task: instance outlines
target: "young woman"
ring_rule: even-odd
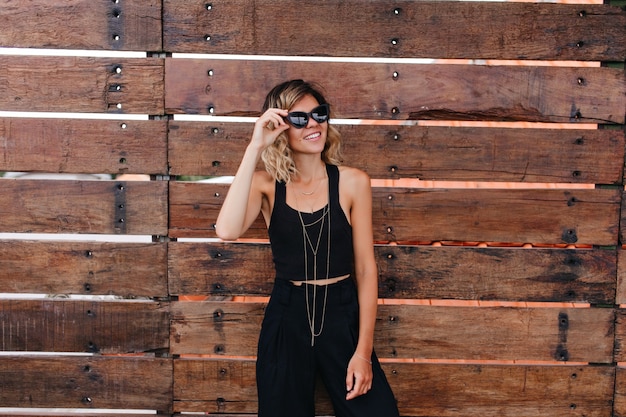
[[[341,165],[340,133],[329,124],[330,107],[317,86],[301,80],[291,80],[274,87],[266,97],[262,115],[256,122],[251,139],[216,222],[217,235],[226,241],[241,237],[261,212],[267,225],[276,271],[274,287],[265,313],[258,345],[257,378],[260,417],[314,417],[314,396],[316,375],[320,376],[327,389],[337,417],[398,417],[395,399],[373,349],[373,337],[377,305],[377,268],[373,252],[372,207],[370,179],[363,171]],[[255,171],[260,158],[265,162],[266,171]]]

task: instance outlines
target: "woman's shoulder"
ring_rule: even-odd
[[[253,187],[265,194],[273,192],[274,188],[275,181],[270,174],[263,170],[259,170],[254,172],[253,179]]]
[[[370,184],[370,178],[368,174],[362,170],[354,167],[346,166],[339,166],[340,180],[344,182],[354,186],[361,185],[361,186]]]

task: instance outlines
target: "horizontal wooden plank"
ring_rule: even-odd
[[[160,2],[155,0],[106,1],[76,0],[71,2],[25,1],[0,0],[0,27],[4,28],[0,36],[0,46],[7,47],[38,48],[87,49],[158,51],[162,49],[161,36],[162,27]],[[80,19],[72,18],[80,15]]]
[[[584,130],[526,129],[359,125],[336,125],[342,134],[345,164],[363,169],[373,178],[415,178],[433,180],[582,183],[611,184],[622,183],[624,152],[624,133],[614,130]],[[253,126],[247,123],[219,123],[171,121],[169,125],[169,158],[172,174],[217,176],[234,175],[250,138]]]
[[[586,302],[600,304],[613,304],[615,300],[617,258],[615,250],[584,250],[456,247],[452,246],[432,247],[426,246],[376,245],[375,252],[379,275],[379,298],[488,300],[550,302]],[[168,246],[169,286],[171,294],[223,296],[245,295],[268,296],[271,292],[275,274],[269,245],[245,243],[169,242]]]
[[[588,308],[550,308],[476,307],[408,305],[385,305],[378,306],[375,346],[380,357],[408,359],[415,358],[440,359],[569,361],[603,363],[611,363],[613,359],[614,311],[610,309]],[[177,302],[172,304],[171,352],[175,354],[216,354],[254,356],[264,311],[265,303],[244,303],[224,301],[205,302]]]
[[[140,357],[73,357],[51,356],[4,356],[0,362],[0,379],[3,383],[3,388],[0,392],[0,404],[5,407],[52,408],[138,409],[170,411],[172,402],[172,359]]]
[[[168,113],[210,114],[236,116],[259,115],[266,94],[274,85],[292,78],[302,78],[323,84],[336,116],[342,118],[415,120],[420,119],[520,121],[577,123],[624,123],[624,109],[626,105],[626,81],[623,70],[608,68],[538,67],[386,63],[276,61],[247,60],[219,60],[180,58],[165,60],[165,108]]]
[[[286,0],[257,4],[244,1],[213,1],[209,9],[194,1],[165,0],[164,5],[164,48],[170,52],[319,56],[430,58],[528,59],[622,61],[626,56],[626,35],[623,30],[626,23],[626,14],[616,6],[586,5],[459,3],[452,7],[447,2],[411,1],[392,2],[355,0],[340,2],[326,0],[308,4],[292,0]]]
[[[167,174],[167,122],[155,120],[143,121],[19,118],[0,118],[0,171],[31,171],[56,173]]]
[[[3,87],[3,93],[0,97],[0,110],[5,111],[77,112],[128,113],[158,115],[163,114],[164,79],[164,67],[163,60],[158,58],[112,58],[24,56],[4,55],[0,61],[0,83]]]
[[[152,181],[153,182],[93,181],[2,179],[0,183],[0,195],[13,196],[0,201],[0,231],[22,233],[86,233],[167,235],[167,183]]]
[[[373,213],[374,239],[378,241],[437,241],[442,240],[461,241],[520,242],[560,244],[567,243],[615,245],[617,241],[621,191],[617,189],[581,189],[565,190],[543,189],[522,190],[498,189],[446,189],[392,188],[382,187],[373,189]],[[180,182],[170,184],[170,235],[174,237],[215,237],[213,226],[228,189],[228,185]],[[267,229],[260,217],[245,236],[267,238]]]
[[[111,295],[132,299],[140,297],[164,297],[168,296],[167,273],[167,247],[165,243],[123,243],[42,241],[0,240],[0,280],[3,284],[0,292],[52,294]]]
[[[550,243],[571,243],[609,245],[616,244],[618,210],[621,190],[492,190],[452,189],[448,190],[388,189],[374,189],[374,209],[373,220],[375,236],[385,234],[388,240],[403,241],[405,236],[410,240],[439,240]]]
[[[499,365],[419,364],[382,364],[398,402],[401,416],[434,416],[449,417],[468,416],[509,417],[564,416],[611,417],[615,368],[590,366],[542,366],[538,365],[512,366]],[[255,380],[255,365],[253,361],[201,360],[174,360],[174,411],[222,413],[253,413],[257,412]],[[332,408],[328,401],[317,402],[317,415],[332,415]]]
[[[2,337],[0,347],[2,351],[82,352],[97,353],[131,353],[164,350],[168,349],[169,329],[169,305],[165,303],[147,302],[116,302],[112,301],[43,299],[41,300],[0,300],[0,326]]]

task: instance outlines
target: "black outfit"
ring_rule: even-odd
[[[311,417],[315,416],[314,399],[316,375],[320,376],[326,387],[337,417],[399,417],[395,399],[374,352],[371,357],[373,374],[372,389],[366,394],[347,401],[345,381],[348,363],[354,354],[358,340],[359,307],[354,279],[349,278],[325,287],[304,284],[300,286],[293,285],[289,280],[313,279],[312,252],[305,257],[303,251],[312,249],[303,243],[302,225],[297,212],[286,204],[286,188],[284,183],[276,182],[275,202],[270,222],[269,233],[277,275],[271,297],[265,313],[258,345],[257,382],[259,401],[258,417]],[[341,276],[353,272],[352,229],[339,203],[339,172],[337,166],[327,165],[329,188],[329,219],[322,220],[326,208],[310,214],[301,213],[305,224],[312,224],[307,233],[320,241],[317,257],[317,279]],[[314,339],[313,347],[307,305],[307,295],[309,300],[309,309],[315,311],[315,333],[319,332],[323,319],[323,330]],[[332,236],[328,276],[326,269],[328,221]],[[309,262],[308,271],[305,275],[305,259]],[[317,225],[322,228],[320,237]]]

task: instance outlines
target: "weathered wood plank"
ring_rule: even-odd
[[[373,222],[375,235],[386,234],[388,240],[402,241],[405,235],[411,240],[429,240],[421,237],[436,236],[435,240],[516,242],[549,243],[571,243],[607,245],[615,244],[618,230],[616,219],[619,215],[616,205],[621,199],[620,190],[486,190],[456,189],[446,190],[388,189],[374,189],[374,209]]]
[[[432,416],[451,417],[470,416],[509,417],[564,416],[611,417],[615,368],[588,366],[491,365],[423,364],[386,364],[382,366],[397,398],[401,416]],[[188,411],[222,413],[255,413],[257,409],[254,361],[176,360],[174,364],[174,411]],[[328,401],[317,403],[317,414],[332,414],[332,408]]]
[[[415,178],[435,180],[582,183],[611,184],[622,183],[624,152],[624,133],[614,130],[582,130],[471,128],[363,125],[336,125],[343,137],[345,164],[363,169],[373,178]],[[171,121],[169,125],[169,158],[172,174],[217,176],[234,175],[250,138],[253,126],[246,123],[219,123]]]
[[[610,309],[586,308],[553,308],[475,307],[407,305],[385,305],[379,305],[375,335],[375,346],[380,357],[408,359],[415,358],[438,359],[565,361],[611,363],[613,359],[614,311]],[[245,303],[222,301],[206,302],[176,302],[172,304],[171,352],[175,354],[216,354],[251,356],[256,355],[257,339],[266,303]]]
[[[305,55],[364,57],[522,59],[622,61],[626,56],[625,12],[616,6],[586,5],[460,3],[453,6],[446,2],[410,1],[389,2],[356,0],[340,2],[328,0],[307,4],[293,0],[284,0],[258,4],[245,1],[212,1],[210,9],[195,1],[165,0],[164,5],[164,25],[165,51],[174,52],[279,55]],[[299,22],[296,31],[292,22]]]
[[[570,243],[606,245],[616,245],[617,239],[621,191],[616,189],[533,190],[479,189],[418,189],[381,187],[373,189],[373,212],[374,238],[378,241],[431,241],[435,240],[548,243]],[[215,237],[213,226],[228,189],[227,185],[179,182],[170,184],[170,235],[174,237]],[[259,218],[245,236],[267,238],[267,232],[263,220]]]
[[[622,244],[626,242],[626,195],[625,193],[622,197],[620,226],[619,233],[619,240]]]
[[[583,302],[613,304],[615,300],[617,257],[615,250],[585,250],[498,248],[447,247],[376,245],[375,252],[379,273],[379,294],[380,298],[486,300],[552,302]],[[275,275],[269,245],[244,243],[170,242],[168,246],[169,286],[171,294],[226,296],[244,295],[269,296]]]
[[[164,297],[168,296],[167,271],[167,246],[163,243],[124,243],[37,241],[8,240],[0,242],[0,292],[21,293],[98,295],[114,295],[125,298],[150,297]]]
[[[0,300],[0,332],[2,336],[0,350],[5,351],[81,352],[98,353],[129,353],[155,351],[168,349],[169,333],[169,305],[165,303],[147,302],[116,302],[112,301],[43,299],[41,300]]]
[[[165,108],[168,113],[178,113],[251,116],[259,114],[265,95],[273,86],[290,78],[302,78],[322,83],[337,118],[399,119],[488,120],[510,121],[616,123],[623,123],[626,104],[626,83],[623,70],[608,68],[537,67],[524,66],[426,65],[387,63],[275,61],[181,59],[165,59]]]
[[[622,308],[616,309],[615,332],[615,362],[626,362],[626,309]]]
[[[155,58],[132,59],[126,58],[114,58],[15,56],[4,55],[0,59],[0,84],[4,90],[0,98],[0,110],[7,111],[77,112],[129,113],[158,115],[163,114],[164,80],[164,68],[163,59]]]
[[[4,356],[0,362],[0,378],[3,388],[0,392],[0,404],[5,407],[54,408],[148,409],[158,410],[167,412],[171,410],[172,398],[172,371],[173,367],[171,359],[141,357],[73,357],[51,356]]]
[[[0,182],[0,195],[13,197],[0,200],[0,232],[44,233],[93,233],[167,235],[167,184],[163,182],[151,182],[91,181],[3,179]]]
[[[0,171],[31,171],[60,173],[167,174],[167,121],[144,121],[18,118],[0,118]]]
[[[615,304],[626,304],[626,252],[622,249],[617,249],[617,280],[616,297]],[[624,242],[623,237],[621,237],[619,241]],[[621,236],[623,236],[623,231],[621,231]]]
[[[622,417],[626,416],[626,369],[620,366],[616,368],[616,376],[614,404],[613,415],[615,417]]]
[[[0,25],[3,29],[0,35],[0,46],[7,47],[39,48],[89,49],[144,51],[160,51],[162,47],[161,38],[162,25],[161,16],[161,2],[154,0],[132,0],[123,2],[107,0],[76,0],[63,2],[24,0],[18,2],[9,0],[0,0]]]

